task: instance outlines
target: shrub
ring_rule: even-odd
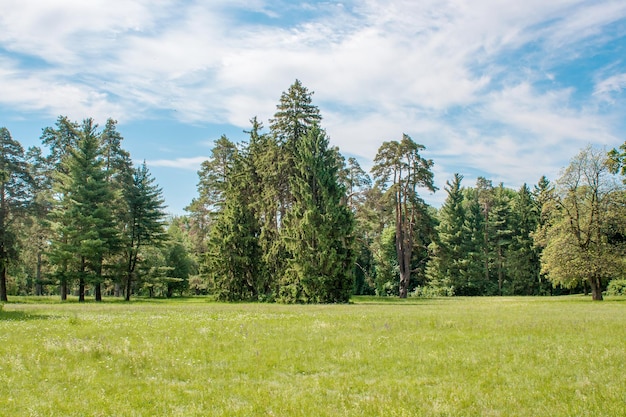
[[[414,291],[410,293],[410,297],[432,298],[437,297],[449,297],[454,296],[454,288],[445,286],[444,287],[434,286],[425,286],[423,287],[416,287]]]
[[[606,295],[626,295],[626,279],[615,279],[609,282],[606,292]]]

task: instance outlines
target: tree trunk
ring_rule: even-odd
[[[67,299],[67,291],[68,293],[67,281],[64,279],[63,278],[60,284],[60,296],[62,301],[66,301]]]
[[[498,286],[499,296],[502,296],[503,278],[503,260],[502,249],[501,245],[498,245]]]
[[[6,279],[6,267],[1,267],[0,274],[0,302],[8,302],[7,292]]]
[[[400,279],[399,298],[408,298],[408,291],[410,283],[411,271],[411,258],[412,252],[405,248],[400,259],[402,265],[400,269]]]
[[[35,293],[38,297],[43,295],[43,288],[42,284],[41,279],[42,254],[41,251],[38,251],[37,255],[36,276]]]
[[[127,276],[126,286],[125,297],[125,301],[130,301],[131,290],[132,286],[132,275],[130,272]]]
[[[119,282],[115,282],[114,287],[114,297],[120,297],[121,295],[121,287]]]
[[[85,302],[85,281],[83,277],[80,277],[79,280],[79,291],[78,289],[79,302]]]
[[[603,299],[601,284],[601,280],[596,277],[589,279],[589,283],[591,287],[592,291],[592,300],[597,301],[602,301]]]
[[[103,261],[102,257],[100,257],[96,269],[96,281],[94,284],[94,293],[95,301],[97,302],[101,302],[102,300],[102,275]]]

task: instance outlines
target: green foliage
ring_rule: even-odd
[[[105,180],[106,174],[103,168],[103,162],[97,128],[92,119],[85,119],[78,132],[79,138],[76,148],[72,148],[61,164],[62,170],[55,179],[55,190],[57,195],[56,206],[50,216],[55,225],[56,235],[52,241],[50,259],[58,268],[62,279],[75,277],[79,282],[79,294],[81,301],[85,300],[85,284],[89,281],[98,285],[102,280],[102,265],[104,257],[107,253],[114,250],[119,243],[119,234],[114,225],[111,207],[110,205],[114,198],[113,192]]]
[[[20,251],[18,247],[18,230],[19,220],[24,214],[33,196],[31,192],[32,179],[27,166],[23,149],[20,143],[12,138],[9,130],[1,126],[0,131],[0,301],[7,301],[7,268],[17,260]]]
[[[614,279],[609,282],[606,292],[606,295],[613,296],[626,296],[626,279]]]
[[[140,254],[143,247],[150,245],[159,245],[165,240],[164,221],[164,202],[161,189],[155,184],[155,180],[151,175],[145,163],[133,170],[132,177],[123,183],[122,193],[125,211],[120,220],[123,226],[122,233],[123,256],[125,291],[125,297],[128,302],[130,298],[137,268],[141,262]]]
[[[558,181],[553,201],[545,207],[550,217],[541,231],[537,235],[537,241],[544,246],[541,258],[542,270],[554,284],[559,284],[569,288],[586,281],[592,289],[592,299],[602,300],[602,289],[609,279],[619,274],[623,266],[623,243],[610,241],[606,231],[613,230],[623,230],[622,216],[604,215],[617,210],[620,214],[622,205],[613,203],[621,200],[623,193],[609,174],[606,154],[589,146],[575,157]]]
[[[433,192],[437,189],[434,184],[434,175],[432,171],[433,162],[422,157],[419,152],[426,148],[422,145],[416,143],[405,133],[401,141],[384,142],[379,149],[375,158],[372,173],[381,189],[386,190],[385,197],[394,206],[395,220],[395,242],[400,275],[399,294],[402,299],[407,297],[410,284],[414,246],[418,237],[416,225],[424,221],[424,203],[418,192],[418,188],[424,188],[429,191]]]
[[[445,190],[449,194],[438,214],[439,223],[436,229],[437,233],[437,239],[431,246],[433,256],[428,263],[427,274],[432,286],[446,288],[463,287],[462,283],[458,282],[462,277],[462,272],[466,266],[465,217],[464,197],[461,187],[462,175],[456,173],[451,184],[448,180]]]
[[[339,184],[337,159],[334,151],[328,148],[328,140],[324,131],[314,126],[296,145],[296,152],[294,156],[296,175],[290,178],[290,183],[295,202],[286,216],[283,237],[289,256],[287,269],[280,283],[279,296],[281,301],[290,303],[297,302],[311,303],[348,302],[353,286],[353,214],[343,202],[346,190]]]

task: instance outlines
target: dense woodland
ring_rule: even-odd
[[[112,119],[101,128],[90,118],[77,123],[63,116],[42,131],[41,146],[25,150],[6,128],[0,128],[0,296],[6,302],[8,295],[76,294],[81,302],[87,297],[171,296],[190,294],[210,294],[220,300],[275,301],[290,303],[346,303],[353,294],[409,296],[547,295],[590,291],[594,300],[601,300],[605,291],[616,295],[625,291],[626,196],[624,184],[626,145],[608,152],[590,146],[580,151],[554,182],[542,176],[534,185],[511,189],[482,177],[468,186],[460,173],[446,181],[446,201],[439,209],[428,205],[422,197],[436,191],[432,170],[434,162],[421,156],[425,147],[406,135],[380,145],[369,175],[354,158],[345,158],[336,147],[331,147],[311,92],[297,80],[282,95],[267,129],[254,117],[245,141],[234,142],[224,136],[215,142],[211,156],[199,170],[198,195],[188,205],[185,216],[167,217],[162,193],[145,164],[135,168]]]

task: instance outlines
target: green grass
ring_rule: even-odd
[[[501,416],[626,416],[626,298],[613,298],[599,303],[580,297],[546,298],[461,298],[405,301],[362,297],[347,305],[290,306],[265,304],[219,304],[198,298],[176,301],[134,301],[129,304],[114,301],[82,304],[16,297],[0,311],[0,415],[17,416]]]

